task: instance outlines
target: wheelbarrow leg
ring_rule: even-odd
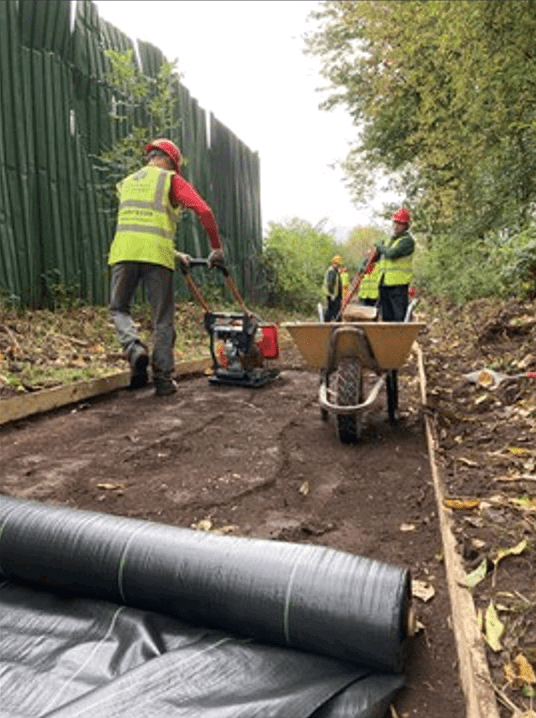
[[[337,403],[341,406],[354,406],[363,402],[363,371],[358,359],[351,357],[340,359],[334,378],[334,385]],[[361,414],[353,414],[349,415],[337,414],[335,417],[337,436],[342,443],[355,443],[359,438],[361,427]]]
[[[387,405],[389,420],[393,423],[396,421],[398,408],[398,393],[397,370],[391,370],[387,372],[386,380],[387,400]]]

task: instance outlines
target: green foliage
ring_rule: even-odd
[[[78,276],[66,282],[62,279],[61,272],[57,269],[50,269],[42,275],[44,290],[45,301],[49,308],[53,310],[74,308],[82,305],[81,294],[81,288]]]
[[[270,294],[267,302],[273,306],[291,306],[295,309],[310,311],[322,297],[322,286],[325,272],[334,254],[342,253],[332,235],[315,228],[304,220],[295,218],[284,224],[271,223],[269,233],[265,241],[263,260],[270,282]]]
[[[174,88],[179,80],[179,76],[176,71],[177,61],[162,64],[155,80],[144,76],[135,62],[132,50],[122,52],[106,49],[105,54],[110,62],[111,70],[106,76],[107,81],[114,90],[111,115],[115,126],[115,139],[111,147],[100,154],[96,161],[96,168],[103,178],[99,186],[102,198],[114,197],[116,193],[116,185],[121,179],[136,171],[144,161],[144,147],[153,137],[164,136],[174,139],[178,138],[180,131],[180,119],[176,117],[175,98]]]
[[[349,269],[356,271],[360,264],[367,254],[370,249],[374,247],[375,243],[381,241],[387,241],[389,237],[385,232],[376,227],[356,227],[350,233],[347,240],[342,246],[342,253],[346,260]]]
[[[378,170],[393,177],[394,184],[414,210],[420,226],[433,243],[439,234],[443,241],[479,242],[485,236],[507,228],[527,226],[536,200],[536,108],[533,84],[536,66],[533,37],[536,29],[536,3],[532,0],[459,0],[450,3],[439,0],[327,0],[314,15],[320,28],[308,38],[307,51],[320,56],[331,94],[324,106],[344,105],[360,128],[359,137],[346,163],[350,186],[358,202],[374,187],[374,177]]]

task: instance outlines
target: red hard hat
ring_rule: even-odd
[[[409,212],[406,208],[401,208],[394,213],[392,219],[397,222],[407,224],[411,223],[411,217]]]
[[[182,163],[182,155],[180,149],[169,139],[162,138],[154,140],[146,146],[146,153],[156,149],[165,153],[171,160],[177,172],[179,171],[179,168]]]

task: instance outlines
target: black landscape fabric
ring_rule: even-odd
[[[401,687],[410,600],[410,575],[406,569],[320,546],[227,536],[0,496],[0,718],[127,716],[131,718],[269,718],[383,718],[396,691]]]

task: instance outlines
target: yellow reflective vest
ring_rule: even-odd
[[[390,259],[383,254],[379,263],[382,277],[380,281],[383,285],[388,286],[406,285],[410,284],[412,277],[412,253],[395,259]],[[414,243],[413,238],[407,232],[400,236],[391,238],[388,249],[392,250],[401,244]]]
[[[174,239],[177,223],[180,219],[181,209],[171,207],[169,196],[173,172],[150,166],[147,166],[122,180],[117,186],[120,201],[116,231],[110,250],[108,261],[110,265],[124,261],[135,261],[162,265],[171,269],[175,269]]]
[[[361,280],[357,294],[360,299],[378,299],[379,295],[379,284],[381,276],[380,265],[378,261],[374,266],[372,272],[369,274],[364,274]]]

